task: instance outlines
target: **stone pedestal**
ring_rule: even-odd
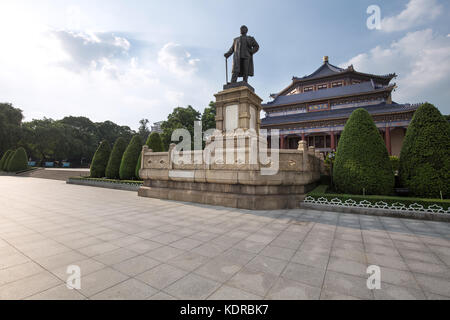
[[[262,99],[257,95],[247,86],[241,86],[227,89],[216,94],[216,129],[224,133],[229,133],[239,129],[245,130],[254,129],[258,135],[259,133],[261,121],[260,119],[261,105]]]

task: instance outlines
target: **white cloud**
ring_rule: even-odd
[[[174,107],[190,104],[199,109],[207,105],[213,89],[211,84],[197,76],[198,60],[192,57],[182,46],[171,43],[164,46],[153,44],[146,47],[127,36],[117,33],[82,30],[55,30],[46,26],[46,22],[31,12],[11,12],[14,8],[11,4],[10,11],[0,11],[0,37],[5,44],[0,51],[0,101],[12,103],[23,110],[27,121],[37,118],[48,117],[58,119],[68,115],[86,116],[95,121],[111,120],[119,124],[137,128],[138,121],[143,118],[149,118],[151,122],[164,120]]]
[[[175,75],[181,77],[190,75],[196,72],[198,63],[201,60],[192,58],[190,53],[184,49],[181,45],[170,42],[165,44],[158,54],[158,63],[165,68]]]
[[[433,21],[436,17],[440,15],[442,11],[442,6],[436,2],[438,0],[410,0],[405,9],[397,15],[388,17],[383,19],[381,23],[381,29],[386,32],[402,31],[417,26]]]
[[[61,64],[73,71],[81,72],[88,68],[95,68],[108,70],[113,74],[116,67],[114,61],[129,60],[128,52],[131,46],[130,42],[125,38],[109,33],[96,33],[91,31],[79,32],[62,30],[58,31],[50,31],[50,34],[59,41],[61,48],[70,58]]]
[[[378,46],[368,52],[357,55],[341,66],[354,65],[355,69],[364,72],[379,74],[384,74],[395,72],[398,74],[397,82],[398,88],[393,98],[399,102],[417,102],[430,101],[436,103],[441,110],[445,109],[448,114],[450,112],[448,103],[450,96],[448,89],[450,86],[450,38],[447,36],[441,36],[435,35],[431,29],[428,29],[409,33],[397,41],[392,42],[388,47]],[[436,96],[440,96],[442,100],[436,100]]]

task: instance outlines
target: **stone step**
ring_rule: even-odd
[[[70,177],[89,176],[89,169],[84,170],[58,169],[52,169],[38,168],[38,169],[20,174],[16,175],[18,176],[45,179],[65,181]]]

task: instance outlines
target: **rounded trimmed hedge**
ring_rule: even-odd
[[[6,171],[6,162],[10,156],[13,151],[13,150],[9,149],[11,150],[7,150],[3,155],[0,161],[0,171]]]
[[[383,140],[370,114],[364,109],[361,108],[354,111],[347,122],[341,136],[337,150],[333,173],[333,178],[337,191],[352,194],[359,194],[388,195],[392,193],[395,184],[395,180],[387,149]]]
[[[90,171],[90,177],[95,178],[101,178],[105,177],[106,165],[107,167],[108,162],[111,152],[111,148],[109,144],[110,143],[105,140],[101,142],[94,155],[91,166]]]
[[[8,162],[7,171],[10,172],[17,172],[22,171],[28,169],[28,157],[26,152],[24,148],[20,147],[13,153]]]
[[[127,142],[124,137],[119,137],[116,141],[114,145],[109,159],[108,162],[105,173],[106,178],[111,179],[118,179],[121,177],[120,176],[119,172],[122,158],[125,151],[127,147]]]
[[[159,133],[155,132],[154,132],[152,133],[151,133],[146,142],[146,145],[154,152],[162,152],[165,150],[164,149],[161,137]],[[136,171],[135,174],[138,179],[140,179],[139,175],[139,171],[141,166],[141,156],[139,156],[135,171]]]
[[[119,171],[120,179],[123,180],[132,180],[136,179],[135,172],[136,166],[140,155],[142,150],[142,140],[139,135],[135,135],[132,139],[128,145],[123,155]]]
[[[400,179],[403,185],[409,189],[410,193],[416,196],[431,198],[440,198],[442,193],[443,198],[448,199],[450,195],[450,125],[437,108],[431,104],[425,103],[416,111],[408,128],[403,144],[400,157]]]

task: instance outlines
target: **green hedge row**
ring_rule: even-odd
[[[79,180],[96,181],[107,182],[111,183],[126,184],[143,184],[143,181],[141,180],[123,180],[115,179],[99,178],[81,177],[72,177],[69,179],[75,180]]]
[[[396,203],[401,203],[408,207],[410,205],[416,203],[426,208],[432,205],[437,205],[443,207],[444,210],[448,210],[450,206],[450,200],[432,199],[409,197],[384,196],[376,195],[363,195],[343,194],[328,192],[329,186],[325,185],[320,185],[312,191],[306,195],[316,198],[316,200],[321,197],[325,198],[329,201],[336,198],[344,202],[345,201],[351,199],[357,202],[366,200],[374,204],[377,202],[383,201],[389,205]]]

